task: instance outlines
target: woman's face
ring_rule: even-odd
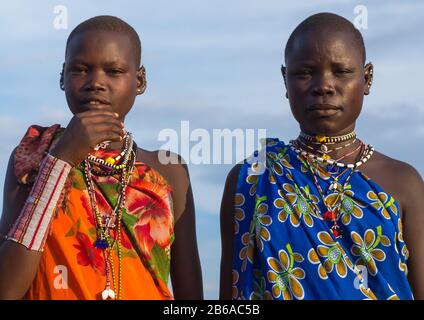
[[[129,37],[116,32],[96,31],[86,31],[77,34],[71,39],[67,52],[64,73],[64,84],[67,101],[71,111],[75,114],[89,110],[93,107],[93,103],[110,105],[112,110],[119,114],[122,121],[132,107],[137,93],[137,89],[141,87],[142,83],[136,63],[132,45]]]
[[[293,45],[286,58],[285,80],[290,106],[295,119],[299,122],[301,129],[309,134],[338,135],[347,133],[353,130],[355,126],[355,122],[361,111],[364,95],[367,91],[367,72],[364,71],[362,51],[357,47],[352,34],[334,31],[324,32],[309,31],[301,34],[295,38]]]

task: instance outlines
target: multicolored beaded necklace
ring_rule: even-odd
[[[118,194],[116,206],[113,209],[111,214],[100,213],[97,204],[93,179],[92,177],[93,171],[92,164],[96,165],[100,164],[96,157],[90,156],[82,162],[83,171],[86,182],[92,208],[95,219],[97,238],[94,243],[95,247],[102,250],[105,259],[106,269],[106,283],[105,288],[101,294],[103,299],[115,299],[120,300],[122,297],[122,249],[121,238],[122,210],[125,204],[126,199],[125,195],[128,184],[134,168],[136,153],[131,133],[126,133],[124,148],[120,155],[120,159],[124,156],[123,162],[117,167],[110,167],[110,171],[101,172],[100,176],[120,174],[120,193]],[[118,257],[118,283],[116,283],[114,261],[112,253],[116,245]],[[112,278],[113,290],[111,286],[111,277]],[[94,174],[99,173],[95,170]]]
[[[297,139],[299,142],[316,152],[317,151],[322,153],[322,159],[330,159],[329,153],[347,147],[352,144],[356,141],[356,133],[353,131],[345,135],[340,136],[330,137],[319,135],[314,136],[307,134],[302,131],[299,136],[299,139]],[[351,139],[355,139],[346,145],[337,147],[332,150],[329,150],[328,145],[334,144],[351,140]],[[302,142],[302,139],[311,143],[319,146],[319,150],[315,150],[315,149]]]
[[[88,155],[87,160],[96,164],[102,168],[103,169],[113,169],[116,171],[122,170],[126,165],[128,161],[130,154],[128,151],[131,137],[132,136],[125,131],[124,142],[124,148],[122,152],[117,156],[115,158],[111,157],[107,157],[106,159],[98,158],[96,156],[92,155]],[[119,162],[122,158],[124,156],[124,160],[120,164]],[[104,149],[106,147],[100,147]]]
[[[328,147],[324,144],[314,142],[313,144],[319,145],[319,149],[317,149],[311,146],[304,142],[303,142],[301,138],[298,138],[296,141],[300,143],[303,147],[305,147],[313,152],[317,152],[322,154],[323,159],[329,158],[328,154],[337,151],[348,147],[354,144],[357,140],[356,138],[352,141],[346,144],[332,149],[328,149]],[[338,161],[342,159],[337,159],[337,161]]]
[[[307,134],[302,131],[299,136],[308,141],[315,142],[319,142],[324,144],[331,143],[338,143],[343,142],[356,138],[356,133],[357,132],[353,131],[347,134],[339,136],[335,136],[329,137],[331,136],[317,135],[311,135]]]
[[[366,149],[366,153],[363,158],[360,159],[360,160],[353,164],[346,164],[337,160],[326,157],[326,158],[318,156],[317,155],[304,150],[300,148],[294,148],[293,150],[297,153],[304,157],[310,158],[313,161],[317,161],[330,166],[336,166],[341,168],[345,168],[354,169],[358,167],[368,161],[371,156],[373,155],[374,149],[370,144]]]
[[[307,152],[300,147],[299,139],[289,143],[292,150],[298,154],[300,160],[304,166],[308,168],[314,180],[314,183],[327,210],[322,216],[324,220],[331,221],[333,224],[330,229],[335,238],[342,238],[342,230],[338,224],[339,216],[339,204],[343,202],[344,192],[348,186],[348,183],[353,174],[359,166],[363,164],[372,156],[374,149],[371,145],[364,146],[366,145],[361,141],[359,147],[336,160],[330,159],[324,159],[308,152]],[[332,180],[326,194],[323,191],[318,180],[316,164],[321,166],[329,164],[336,164],[338,167],[345,168],[341,173],[334,177],[332,175],[333,172],[326,170],[332,178]],[[346,164],[339,162],[342,159],[357,152],[359,149],[363,149],[358,153],[359,160],[352,164]],[[327,203],[326,197],[329,193],[339,192],[332,205]],[[348,170],[351,170],[341,187],[338,181]]]

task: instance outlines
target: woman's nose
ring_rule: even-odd
[[[85,85],[85,89],[94,91],[105,90],[106,86],[105,87],[104,79],[102,75],[102,72],[98,71],[91,71],[87,79],[87,81]]]
[[[318,76],[317,77],[313,86],[312,90],[312,94],[315,95],[321,95],[319,96],[326,95],[333,95],[335,92],[334,83],[332,80],[330,75],[323,75],[325,74]]]

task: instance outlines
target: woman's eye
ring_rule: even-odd
[[[301,70],[297,71],[297,74],[303,75],[306,74],[310,74],[311,73],[310,70]]]
[[[306,70],[306,69],[304,70],[299,70],[294,73],[295,76],[298,77],[302,78],[311,76],[312,75],[312,71],[310,70]]]
[[[351,73],[351,71],[347,69],[340,69],[336,70],[336,73],[341,74],[347,74]]]
[[[124,72],[120,69],[111,69],[107,71],[109,72],[108,73],[112,74],[113,75],[118,75]]]
[[[82,67],[71,67],[69,71],[74,74],[78,74],[86,72],[86,68]]]

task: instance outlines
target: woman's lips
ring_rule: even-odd
[[[337,109],[313,109],[309,111],[315,116],[322,117],[330,117],[335,115],[341,110]]]
[[[104,106],[108,105],[109,106],[110,104],[104,101],[85,101],[81,103],[82,110],[83,109],[89,111],[87,110],[91,110],[96,109],[97,106]]]
[[[342,108],[333,105],[325,104],[315,104],[317,105],[313,105],[308,108],[308,112],[318,117],[330,117],[336,115],[341,109]]]

